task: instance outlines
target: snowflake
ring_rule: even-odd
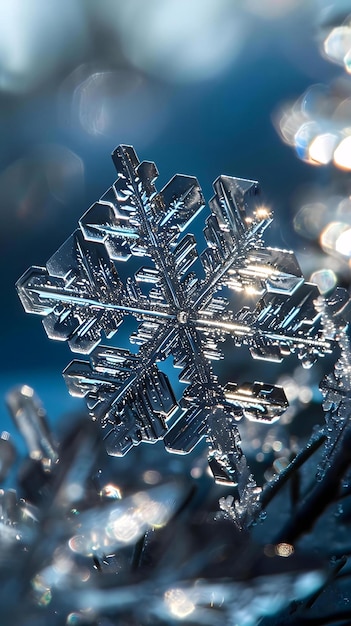
[[[101,425],[108,454],[123,455],[135,444],[163,439],[169,452],[187,453],[205,436],[210,446],[209,463],[217,481],[236,484],[243,472],[247,478],[241,493],[252,491],[254,504],[257,499],[257,491],[242,453],[237,423],[241,417],[268,422],[279,418],[288,404],[282,388],[260,382],[241,384],[230,382],[220,386],[210,361],[222,358],[220,343],[231,337],[234,346],[246,345],[254,358],[279,361],[294,351],[306,367],[331,350],[331,340],[323,333],[322,314],[313,304],[319,294],[316,286],[306,283],[294,255],[290,252],[263,246],[262,235],[272,219],[270,213],[258,200],[259,188],[257,182],[221,175],[214,183],[215,194],[209,204],[210,211],[205,222],[203,251],[199,254],[196,239],[187,228],[206,205],[196,178],[177,174],[159,193],[153,185],[158,173],[154,163],[139,161],[132,147],[120,146],[112,155],[119,177],[109,190],[81,218],[78,229],[49,260],[45,268],[31,267],[18,282],[19,295],[27,311],[45,316],[43,323],[49,338],[67,341],[72,351],[90,355],[90,361],[73,360],[63,373],[72,395],[85,396],[90,413]],[[180,368],[179,381],[185,385],[179,399],[161,363],[172,358],[172,367]],[[257,302],[253,308],[245,306],[234,312],[232,292],[255,293]],[[119,347],[99,345],[103,335],[110,340],[119,328]],[[127,333],[129,337],[127,348],[123,343]]]

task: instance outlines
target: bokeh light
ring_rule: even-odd
[[[176,589],[170,589],[164,593],[164,597],[165,603],[170,613],[176,618],[183,619],[191,614],[195,609],[195,605],[189,596],[190,594],[183,590],[174,588]]]
[[[351,170],[351,135],[348,135],[340,142],[334,153],[334,163],[339,167],[346,170]]]
[[[351,228],[349,225],[342,222],[332,222],[322,231],[320,239],[322,249],[329,254],[336,255],[349,259],[351,258]]]
[[[333,28],[324,41],[324,52],[328,59],[340,65],[344,66],[345,70],[350,73],[351,71],[351,23],[349,18],[345,24]]]
[[[82,195],[84,187],[84,165],[82,159],[73,151],[64,145],[54,144],[44,144],[36,146],[32,152],[14,161],[0,173],[1,218],[6,219],[11,214],[15,214],[19,223],[25,224],[31,228],[38,224],[42,227],[57,214],[59,208],[70,203],[75,196]]]
[[[276,555],[286,558],[290,556],[294,553],[294,547],[291,545],[287,543],[280,543],[275,546]]]
[[[308,150],[309,159],[313,162],[321,164],[328,164],[332,160],[335,147],[337,143],[338,139],[337,135],[332,133],[323,133],[315,137],[310,144]],[[335,153],[334,158],[335,160]]]
[[[349,269],[350,251],[349,241],[351,225],[351,198],[348,182],[344,185],[336,184],[320,187],[316,186],[309,189],[305,188],[296,202],[296,210],[293,220],[294,231],[306,242],[310,242],[305,250],[305,255],[300,253],[300,260],[306,276],[309,276],[310,281],[316,283],[321,293],[326,294],[341,281],[347,283],[350,279]],[[341,193],[343,189],[345,196]],[[345,194],[346,189],[349,193]]]
[[[98,5],[99,18],[108,22],[109,26],[118,36],[124,54],[130,63],[139,69],[168,82],[180,82],[199,81],[212,78],[220,73],[230,65],[240,52],[245,36],[245,21],[237,7],[234,11],[231,0],[209,0],[205,3],[201,0],[167,0],[152,0],[147,3],[141,3],[137,0],[130,0],[126,2],[115,2],[115,0],[105,0]]]
[[[76,533],[68,540],[68,546],[73,553],[88,556],[94,554],[102,556],[124,546],[134,543],[150,528],[159,528],[165,525],[177,507],[182,495],[182,487],[176,482],[153,487],[148,491],[137,492],[133,495],[122,500],[118,499],[118,493],[108,497],[112,502],[99,511],[86,512],[79,517],[76,528]]]
[[[0,89],[10,92],[23,93],[36,87],[44,80],[49,78],[54,72],[62,70],[66,64],[79,58],[87,46],[87,33],[83,6],[79,0],[61,0],[59,4],[48,3],[44,0],[33,0],[29,3],[25,0],[12,0],[1,4],[0,37]],[[74,41],[74,45],[66,45],[69,40]]]
[[[102,138],[119,137],[119,142],[123,142],[128,144],[137,142],[139,147],[155,138],[163,128],[168,118],[166,93],[162,86],[152,81],[138,71],[130,68],[108,69],[102,70],[88,64],[77,67],[63,82],[60,91],[60,116],[67,127],[75,133],[79,130],[96,139]]]
[[[322,295],[328,294],[330,292],[336,287],[337,283],[337,277],[333,270],[329,269],[322,269],[315,272],[311,274],[310,280],[318,286],[319,290]]]
[[[347,170],[351,169],[350,147],[351,143],[351,84],[345,79],[334,83],[329,87],[317,84],[310,87],[294,104],[284,107],[275,118],[276,126],[284,142],[294,147],[299,158],[307,163],[315,165],[328,165],[332,160],[337,167]]]

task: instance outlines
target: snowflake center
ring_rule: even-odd
[[[182,310],[177,313],[177,321],[181,324],[186,324],[188,321],[188,314],[186,311],[182,311]]]

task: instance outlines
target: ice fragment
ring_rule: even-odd
[[[27,385],[22,385],[15,388],[8,392],[6,399],[7,404],[12,417],[18,429],[24,438],[31,458],[42,462],[45,469],[49,470],[52,463],[57,460],[57,454],[53,440],[47,424],[46,414],[40,400],[32,388]]]
[[[0,481],[3,481],[6,477],[12,466],[15,460],[16,456],[16,450],[8,432],[5,431],[0,434]]]

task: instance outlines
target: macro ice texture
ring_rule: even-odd
[[[350,323],[351,302],[347,291],[338,287],[327,302],[320,297],[316,303],[316,308],[321,312],[326,335],[336,340],[340,352],[339,357],[335,362],[333,371],[326,375],[319,386],[323,396],[323,407],[326,425],[326,440],[325,451],[316,476],[321,480],[330,467],[338,465],[337,459],[340,458],[342,463],[346,468],[345,458],[347,458],[350,442],[351,377]]]
[[[243,455],[237,423],[242,417],[267,422],[278,419],[288,404],[282,388],[261,382],[219,384],[211,362],[222,358],[221,343],[230,338],[234,347],[247,346],[253,358],[277,361],[294,352],[307,368],[320,356],[331,351],[331,339],[323,332],[322,313],[313,306],[320,293],[315,285],[306,283],[293,253],[264,246],[262,236],[272,219],[268,209],[260,204],[258,182],[222,175],[214,183],[214,193],[205,222],[202,252],[188,226],[206,206],[197,178],[177,174],[159,193],[153,184],[158,174],[155,163],[139,161],[133,147],[119,146],[112,155],[118,175],[116,182],[81,218],[78,228],[48,262],[45,268],[31,267],[17,282],[18,291],[26,311],[44,316],[43,325],[50,338],[67,342],[73,352],[90,355],[90,360],[73,360],[63,372],[71,394],[85,397],[91,417],[100,424],[108,454],[123,455],[135,444],[162,439],[170,452],[187,453],[205,436],[209,446],[209,464],[217,482],[240,484],[240,477],[247,476],[240,492],[253,503],[257,501],[257,490]],[[171,367],[179,368],[183,392],[179,398],[162,364],[168,359]],[[235,307],[235,294],[242,292],[256,296],[256,305]],[[118,337],[106,345],[101,345],[102,339],[111,340],[116,332]]]

